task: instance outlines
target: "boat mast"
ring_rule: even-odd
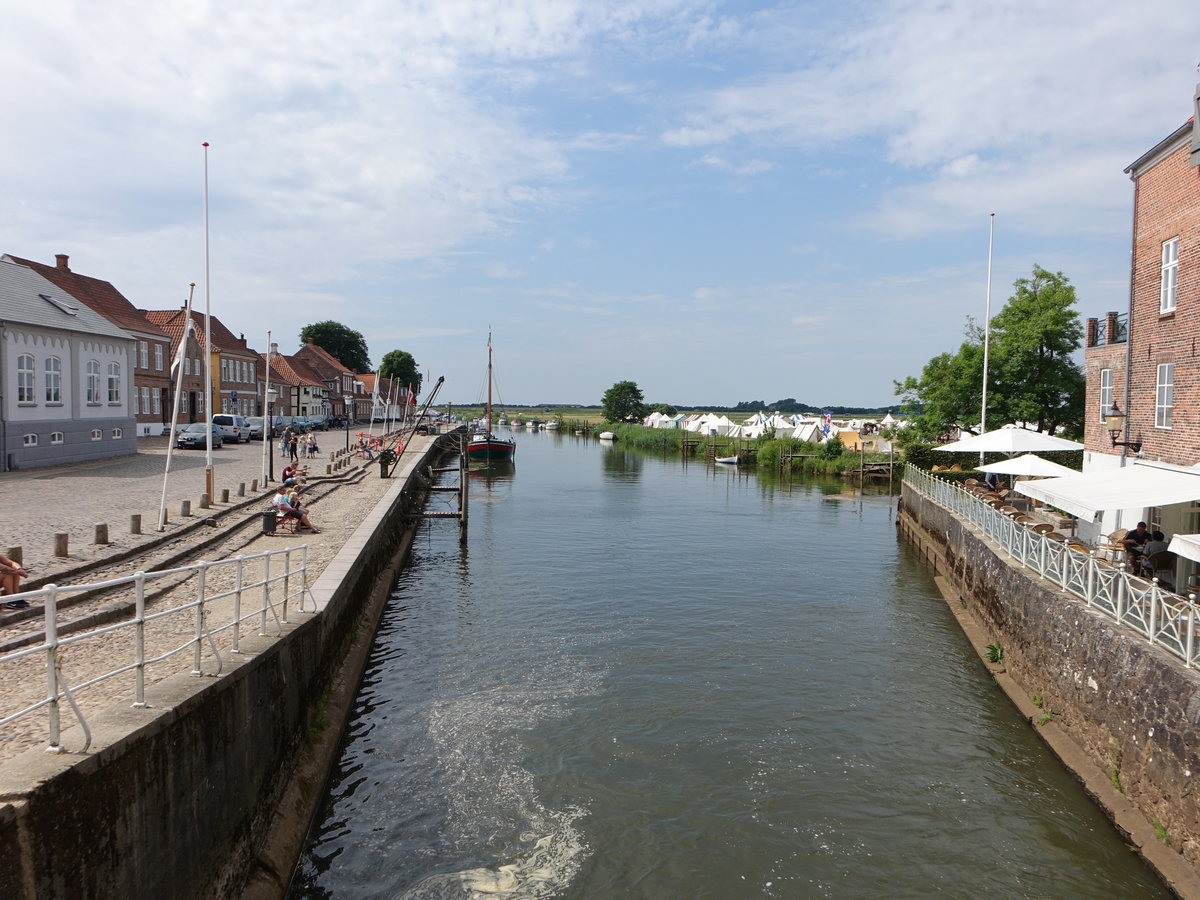
[[[493,429],[492,416],[492,346],[491,333],[489,329],[488,346],[488,388],[486,413],[488,434],[491,435]]]

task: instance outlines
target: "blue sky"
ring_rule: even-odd
[[[822,406],[893,404],[892,383],[960,342],[966,316],[984,313],[989,212],[996,212],[993,310],[1035,263],[1069,275],[1086,317],[1126,307],[1131,185],[1122,169],[1189,118],[1200,53],[1200,20],[1193,3],[973,2],[724,3],[695,0],[446,0],[158,4],[45,0],[8,9],[0,36],[0,81],[8,86],[0,151],[0,251],[48,262],[67,252],[74,270],[111,281],[139,306],[160,309],[182,303],[191,280],[204,295],[203,141],[209,141],[212,312],[263,350],[268,328],[288,351],[302,325],[331,317],[365,333],[375,362],[389,349],[407,349],[430,375],[448,378],[441,398],[467,404],[481,397],[488,328],[493,328],[500,396],[509,403],[595,402],[614,381],[636,380],[649,401],[693,405],[791,397]]]

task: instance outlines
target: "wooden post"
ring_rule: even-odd
[[[68,543],[69,537],[68,533],[59,532],[54,534],[53,549],[53,555],[57,557],[66,557],[69,555],[68,550]]]
[[[140,535],[142,532],[142,520],[140,514],[131,514],[130,519],[130,534],[135,535]]]
[[[181,516],[185,517],[189,517],[191,514],[191,501],[186,499],[181,502]]]
[[[11,560],[19,565],[23,564],[23,546],[14,546],[8,548],[5,554],[7,558]]]
[[[251,483],[251,492],[255,494],[258,490],[258,479],[253,479]]]
[[[221,504],[228,504],[230,499],[229,489],[222,489],[221,496]]]
[[[237,495],[239,497],[244,497],[246,492],[246,486],[244,482],[240,482],[239,485]]]
[[[108,535],[108,528],[107,523],[98,523],[94,525],[94,536],[93,543],[98,545],[109,544]]]

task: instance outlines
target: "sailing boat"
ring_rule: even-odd
[[[491,335],[489,331],[487,381],[488,389],[487,398],[486,415],[481,425],[480,433],[475,434],[468,443],[467,454],[469,460],[488,463],[512,462],[515,452],[515,441],[497,438],[491,431],[493,418],[492,399],[493,377],[492,348]]]

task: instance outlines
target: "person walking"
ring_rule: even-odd
[[[299,439],[297,434],[293,433],[290,438],[288,447],[290,458],[293,463],[297,463],[298,461]]]

